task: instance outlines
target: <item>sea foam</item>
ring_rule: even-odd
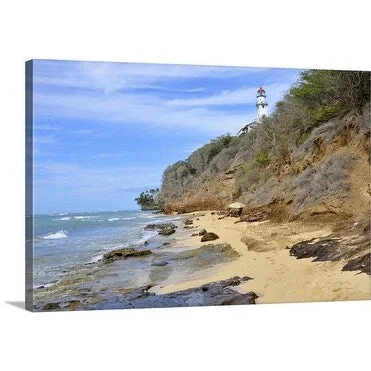
[[[47,235],[43,236],[40,237],[43,239],[54,239],[67,238],[68,236],[68,232],[65,230],[60,230],[54,233],[48,233]]]

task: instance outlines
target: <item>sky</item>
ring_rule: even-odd
[[[134,199],[141,191],[160,186],[163,171],[168,166],[177,161],[186,159],[193,151],[218,136],[227,133],[235,135],[240,128],[256,118],[256,90],[262,85],[266,90],[269,113],[273,111],[276,104],[299,76],[300,70],[286,69],[148,64],[38,60],[34,60],[33,67],[34,200],[34,213],[50,213],[139,209]]]

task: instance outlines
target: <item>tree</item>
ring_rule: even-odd
[[[152,189],[141,192],[139,196],[135,199],[135,200],[139,206],[140,205],[142,210],[147,210],[158,209],[158,200],[159,188],[155,188],[157,189]]]

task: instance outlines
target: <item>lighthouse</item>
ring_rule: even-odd
[[[256,105],[258,110],[257,113],[257,121],[260,123],[263,118],[268,116],[268,103],[267,103],[265,90],[261,87],[257,90],[256,101]]]
[[[249,132],[253,129],[259,124],[261,123],[264,117],[268,117],[268,103],[266,99],[266,94],[265,90],[261,87],[257,90],[256,95],[256,96],[257,118],[252,122],[251,122],[243,127],[238,131],[237,136],[240,136],[245,134]]]

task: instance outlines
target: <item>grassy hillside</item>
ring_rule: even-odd
[[[238,137],[227,135],[219,137],[192,153],[187,160],[175,163],[165,170],[159,199],[165,212],[185,212],[208,209],[223,209],[232,201],[239,200],[247,205],[243,212],[248,215],[258,214],[263,217],[291,219],[321,214],[336,215],[340,217],[350,217],[356,214],[363,215],[368,212],[369,193],[370,133],[370,73],[353,71],[323,71],[309,70],[303,72],[299,80],[289,91],[283,100],[277,104],[274,113],[248,134]]]

